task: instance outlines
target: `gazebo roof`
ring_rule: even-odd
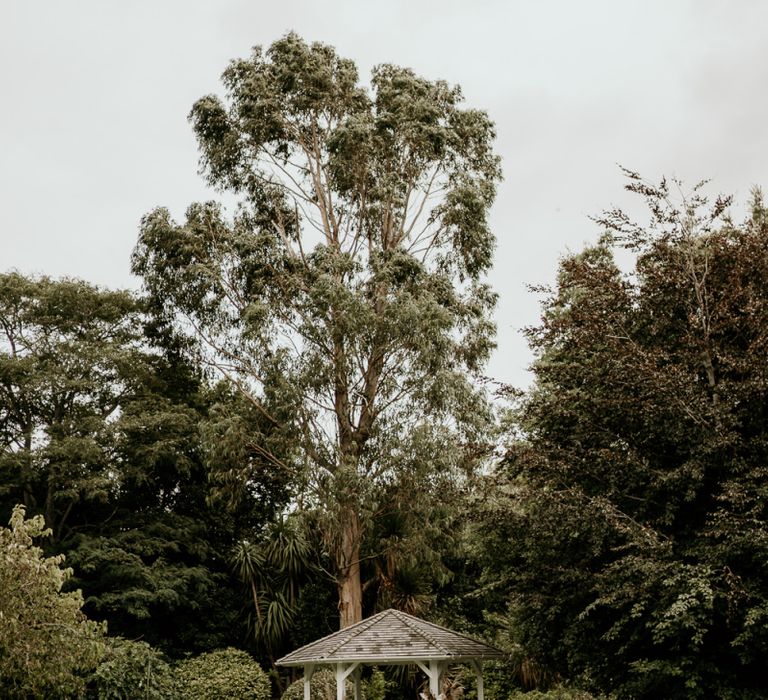
[[[503,652],[489,645],[435,624],[393,609],[389,609],[362,621],[304,646],[278,660],[277,664],[285,666],[300,666],[311,664],[367,663],[372,664],[406,664],[418,661],[441,660],[459,662],[503,657]]]

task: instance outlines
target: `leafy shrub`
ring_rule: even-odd
[[[545,691],[535,690],[527,692],[521,691],[515,692],[508,696],[508,700],[598,700],[597,697],[585,691],[573,688],[562,686],[558,686]]]
[[[182,698],[192,700],[271,700],[271,687],[268,677],[258,664],[245,652],[232,648],[226,648],[207,653],[179,662],[176,668],[176,673]]]
[[[311,700],[336,700],[336,674],[326,667],[315,672],[309,685]],[[382,672],[375,668],[370,678],[360,684],[360,695],[363,700],[383,700],[387,687],[387,683]],[[281,700],[304,700],[304,680],[300,678],[289,686],[283,694]],[[351,677],[347,679],[347,698],[355,697],[354,683]]]
[[[312,677],[310,685],[311,691],[311,700],[336,700],[336,684],[335,675],[333,671],[326,669],[322,669],[315,672]],[[290,685],[283,694],[281,700],[303,700],[304,696],[304,689],[303,679],[299,679]],[[347,682],[347,697],[352,697],[353,687],[349,679]]]
[[[311,694],[311,700],[336,700],[336,688],[335,673],[328,669],[320,669],[314,673],[310,684]],[[369,678],[363,680],[361,684],[361,700],[384,700],[392,683],[386,680],[384,673],[380,669],[374,668]],[[299,679],[290,685],[281,697],[281,700],[303,700],[303,679]],[[354,688],[352,679],[347,678],[347,698],[354,698]]]
[[[91,696],[103,700],[175,700],[180,697],[174,673],[159,651],[142,641],[134,641],[118,638],[110,638],[104,658],[93,674],[91,681]]]
[[[80,591],[62,592],[62,586],[71,575],[71,570],[63,568],[64,555],[46,557],[40,547],[34,544],[35,539],[49,536],[51,531],[46,529],[42,515],[26,519],[24,506],[16,506],[13,510],[9,528],[0,527],[0,695],[3,699],[39,697],[54,698],[78,697],[83,692],[84,678],[96,668],[104,651],[104,625],[88,620],[81,610],[84,601]]]
[[[362,695],[369,700],[385,700],[388,691],[394,688],[395,684],[393,681],[387,679],[384,673],[377,668],[374,668],[369,678],[363,682]]]

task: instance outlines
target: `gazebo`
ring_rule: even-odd
[[[482,666],[483,660],[503,658],[503,652],[489,645],[448,629],[394,609],[388,609],[362,621],[304,646],[277,660],[278,665],[304,668],[304,699],[310,700],[310,681],[317,666],[329,666],[335,669],[337,700],[345,700],[346,679],[354,673],[354,700],[360,700],[360,665],[416,665],[428,676],[430,691],[434,697],[438,697],[441,677],[450,664],[467,663],[473,666],[477,674],[477,700],[484,700]]]

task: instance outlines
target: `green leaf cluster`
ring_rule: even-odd
[[[41,548],[34,544],[34,539],[51,535],[40,515],[25,520],[25,508],[19,506],[13,509],[9,528],[0,527],[0,694],[8,699],[38,697],[58,698],[77,697],[84,689],[86,675],[98,664],[103,652],[104,625],[88,620],[82,612],[83,598],[79,591],[63,592],[62,587],[72,570],[62,568],[63,556],[46,557]]]
[[[410,448],[410,435],[432,433],[443,438],[442,452],[454,452],[453,463],[474,464],[467,445],[484,441],[492,421],[486,395],[474,380],[493,350],[495,295],[484,281],[495,243],[487,218],[501,171],[492,147],[495,129],[485,113],[463,107],[461,91],[442,81],[429,81],[395,65],[381,65],[374,70],[370,90],[360,86],[355,65],[328,46],[288,34],[265,50],[256,47],[249,58],[233,61],[223,74],[226,99],[208,95],[194,104],[190,117],[200,145],[202,170],[212,185],[237,196],[239,205],[231,215],[213,202],[190,205],[184,222],[175,222],[164,208],[145,215],[131,267],[142,279],[152,311],[190,344],[203,360],[240,390],[260,429],[248,444],[226,438],[239,432],[238,418],[223,418],[216,426],[225,448],[252,455],[244,471],[220,463],[212,468],[222,496],[233,505],[248,488],[251,465],[265,464],[288,475],[301,502],[316,511],[340,591],[344,623],[359,619],[362,590],[358,562],[384,491],[414,465],[400,454]],[[435,473],[425,463],[419,469],[428,482]]]
[[[249,603],[248,626],[253,641],[272,655],[289,635],[296,621],[301,586],[316,572],[311,562],[312,549],[299,515],[295,514],[279,518],[271,523],[260,542],[244,539],[236,543],[232,551],[231,560],[234,571],[244,585]]]
[[[311,700],[333,700],[337,697],[335,674],[331,669],[321,669],[313,673],[310,683],[310,693]],[[370,677],[361,680],[361,700],[385,700],[387,690],[391,687],[392,683],[386,679],[384,674],[379,668],[373,668]],[[290,685],[282,695],[280,700],[304,700],[304,679],[299,679]],[[354,689],[354,682],[348,678],[346,682],[346,691],[347,697],[353,697]]]
[[[108,644],[103,658],[89,680],[89,696],[101,700],[176,700],[182,697],[178,691],[177,682],[172,668],[158,651],[145,642],[114,638],[108,638]]]
[[[650,206],[651,224],[639,227],[620,211],[609,212],[600,220],[607,231],[600,244],[562,260],[557,287],[545,297],[542,322],[528,333],[536,353],[535,385],[518,410],[517,421],[522,437],[511,443],[486,512],[487,546],[498,555],[485,561],[507,591],[512,633],[534,659],[558,674],[625,697],[756,697],[763,686],[761,657],[768,641],[762,621],[766,605],[766,485],[768,378],[765,361],[768,345],[768,253],[764,209],[757,195],[752,218],[737,226],[725,216],[726,198],[709,205],[699,189],[675,206],[670,183],[651,185],[629,172],[629,188],[643,196]],[[634,269],[624,274],[614,260],[617,245],[634,252]]]
[[[269,700],[271,696],[271,688],[269,678],[255,661],[245,652],[232,648],[227,648],[210,652],[179,662],[175,669],[182,697],[193,698],[197,700]]]

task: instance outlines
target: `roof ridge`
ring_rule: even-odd
[[[339,643],[331,648],[328,653],[332,654],[339,650],[343,646],[352,639],[357,636],[362,632],[370,628],[380,617],[384,615],[384,611],[368,618],[352,626],[349,630],[352,633],[343,637]]]
[[[431,643],[447,655],[452,656],[453,654],[428,633],[421,629],[412,622],[409,615],[395,609],[391,609],[394,615],[410,628],[425,638],[427,641]]]

